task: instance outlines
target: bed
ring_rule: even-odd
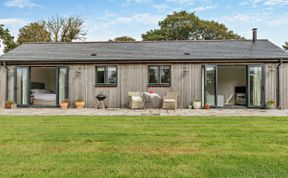
[[[49,91],[45,89],[45,84],[43,83],[36,82],[32,82],[31,85],[31,102],[33,106],[56,106],[56,93]]]

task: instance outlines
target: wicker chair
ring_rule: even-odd
[[[177,100],[178,96],[177,92],[167,92],[165,96],[163,98],[163,109],[174,109],[174,111],[177,107]]]
[[[140,92],[128,92],[129,100],[129,108],[134,109],[143,109],[144,107],[144,102],[142,97],[141,96]]]

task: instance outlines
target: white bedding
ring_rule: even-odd
[[[34,100],[41,100],[52,101],[56,101],[56,94],[52,93],[33,93],[32,95]]]

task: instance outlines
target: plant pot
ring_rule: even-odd
[[[275,109],[275,104],[266,104],[266,109]]]
[[[11,109],[11,105],[13,104],[10,103],[5,103],[5,108],[7,109]]]
[[[60,103],[60,108],[63,109],[67,109],[69,105],[69,103],[67,102],[62,102],[64,103]]]
[[[11,109],[17,109],[17,104],[11,104]]]
[[[192,105],[188,105],[188,109],[192,109]]]
[[[199,101],[193,101],[192,105],[193,103],[193,109],[200,109],[201,107],[201,102]]]
[[[76,101],[75,103],[75,107],[78,109],[83,109],[85,105],[85,102],[83,101]]]
[[[209,104],[205,104],[204,107],[204,109],[210,109],[210,108]]]

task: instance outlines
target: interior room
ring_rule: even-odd
[[[36,107],[37,106],[56,106],[56,68],[54,67],[44,67],[46,68],[40,67],[31,67],[31,89],[30,93],[31,105]]]
[[[218,105],[227,108],[239,108],[246,107],[247,102],[246,95],[246,84],[247,86],[246,77],[246,66],[242,65],[243,66],[239,65],[240,66],[218,66]]]

